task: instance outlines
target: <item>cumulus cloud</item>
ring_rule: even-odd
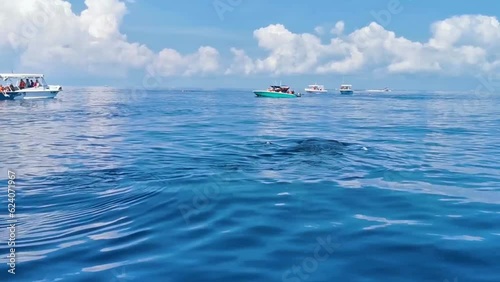
[[[228,73],[234,73],[241,72],[247,74],[265,72],[278,74],[319,73],[351,73],[363,70],[384,70],[389,73],[439,73],[449,75],[459,75],[473,71],[491,71],[500,68],[500,24],[497,18],[480,15],[463,15],[449,18],[432,24],[431,29],[431,37],[425,42],[412,41],[389,30],[374,22],[343,36],[345,22],[339,21],[330,32],[335,35],[328,43],[323,43],[317,35],[306,33],[298,34],[288,30],[284,25],[274,24],[255,30],[254,35],[259,47],[267,51],[268,55],[262,58],[251,59],[243,50],[233,50],[234,62],[229,68]]]
[[[246,54],[244,50],[235,48],[231,48],[231,53],[233,54],[234,58],[232,65],[226,70],[225,74],[235,74],[242,73],[248,75],[254,72],[255,68],[255,66],[253,60],[248,56]]]
[[[205,46],[199,48],[195,54],[184,56],[175,50],[171,49],[165,49],[159,52],[158,60],[151,65],[158,75],[163,76],[171,76],[177,74],[188,76],[201,73],[208,73],[217,71],[219,68],[219,54],[217,50],[211,47]]]
[[[324,52],[324,47],[318,37],[312,34],[295,34],[286,29],[283,25],[280,24],[258,29],[254,31],[254,37],[257,39],[259,47],[271,53],[268,57],[262,59],[250,60],[243,50],[232,50],[236,60],[231,66],[228,72],[233,73],[239,69],[243,70],[247,73],[260,72],[270,72],[280,74],[295,74],[307,72],[318,63],[318,56]]]
[[[318,74],[339,73],[343,74],[373,70],[391,73],[429,73],[451,75],[460,75],[473,72],[494,72],[500,70],[500,23],[496,17],[480,15],[465,15],[452,17],[433,23],[430,27],[431,36],[425,41],[413,41],[395,33],[374,22],[349,33],[345,32],[345,23],[339,20],[332,29],[319,26],[309,33],[296,33],[288,29],[282,24],[273,24],[257,29],[252,33],[258,46],[265,55],[258,57],[250,57],[241,45],[231,48],[232,62],[222,67],[220,51],[208,46],[201,46],[192,54],[184,54],[168,47],[158,52],[139,42],[132,42],[119,30],[128,11],[126,5],[135,2],[130,0],[85,0],[85,9],[79,14],[74,12],[69,0],[0,0],[0,21],[3,31],[0,41],[0,51],[16,50],[19,60],[19,69],[48,71],[52,69],[71,70],[96,74],[125,75],[132,70],[144,70],[160,76],[191,76],[218,73],[230,75],[264,73],[280,75],[317,73]],[[325,36],[332,36],[325,42]]]
[[[6,36],[0,37],[0,50],[7,48],[16,50],[20,57],[20,64],[23,69],[56,68],[64,65],[65,70],[71,67],[93,73],[126,74],[127,70],[140,69],[147,69],[151,72],[166,76],[203,74],[217,71],[219,66],[219,53],[211,47],[201,47],[193,54],[183,54],[171,49],[165,49],[156,54],[144,44],[133,42],[129,42],[126,36],[120,32],[120,27],[127,10],[126,3],[118,0],[85,0],[86,9],[78,15],[73,12],[71,5],[68,1],[60,0],[0,0],[0,23]]]
[[[335,25],[331,30],[331,33],[335,35],[340,36],[343,32],[345,27],[345,23],[342,21],[338,21]]]
[[[323,35],[325,32],[324,27],[320,26],[316,26],[318,27],[315,27],[314,31],[319,35]]]

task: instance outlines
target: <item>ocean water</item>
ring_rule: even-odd
[[[151,91],[142,93],[108,88],[65,89],[56,100],[36,101],[0,101],[0,158],[1,162],[0,281],[304,281],[500,281],[500,96],[496,94],[399,92],[343,96],[335,94],[306,95],[296,99],[276,99],[256,98],[250,91]],[[8,274],[9,226],[8,170],[15,171],[16,275]]]

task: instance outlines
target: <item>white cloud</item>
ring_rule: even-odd
[[[330,31],[332,38],[325,42],[319,36],[328,36],[327,27],[317,26],[312,33],[294,33],[281,24],[274,24],[254,30],[253,35],[264,56],[251,58],[240,45],[231,49],[233,62],[227,66],[221,66],[220,52],[209,46],[202,46],[190,55],[168,48],[155,52],[141,42],[132,42],[119,30],[127,13],[127,3],[134,3],[129,0],[85,0],[86,8],[79,14],[75,14],[68,0],[0,0],[0,25],[4,29],[0,41],[0,51],[15,50],[19,57],[19,69],[26,71],[40,70],[47,71],[58,70],[62,72],[75,71],[110,75],[125,75],[131,70],[147,70],[151,73],[163,76],[191,76],[217,73],[230,75],[264,73],[272,74],[347,73],[375,70],[390,73],[429,73],[449,75],[459,75],[476,72],[492,72],[500,70],[500,24],[497,18],[483,15],[465,15],[452,17],[433,23],[430,28],[431,37],[422,42],[410,40],[389,30],[374,22],[349,33],[345,33],[345,23],[339,20]]]
[[[325,27],[320,26],[316,26],[318,27],[315,27],[314,31],[319,35],[323,35],[325,33],[324,28]]]
[[[118,75],[124,75],[128,70],[148,68],[151,72],[167,76],[180,75],[191,75],[202,74],[217,71],[219,66],[219,53],[211,47],[202,47],[193,54],[181,54],[174,50],[166,49],[156,53],[143,44],[128,41],[126,36],[120,33],[119,29],[127,12],[126,4],[118,0],[85,0],[86,9],[78,15],[73,12],[71,5],[68,1],[60,0],[0,0],[0,24],[3,28],[3,33],[8,35],[0,37],[0,50],[7,48],[12,48],[19,52],[21,68],[26,69],[55,69],[59,68],[68,69],[72,68],[99,74]]]
[[[345,23],[343,21],[339,21],[335,24],[334,28],[331,29],[331,33],[335,35],[340,36],[343,32],[345,27]]]
[[[234,56],[233,64],[226,70],[226,74],[233,74],[242,73],[247,75],[253,73],[255,68],[255,67],[254,63],[250,57],[245,54],[244,50],[233,48],[232,47],[231,51]]]
[[[472,72],[483,71],[491,71],[500,68],[500,24],[497,18],[480,15],[464,15],[446,19],[435,23],[431,27],[432,34],[427,42],[412,41],[393,32],[385,29],[380,25],[374,22],[347,35],[343,35],[345,22],[339,21],[331,31],[335,36],[327,43],[322,43],[319,37],[310,33],[297,34],[290,31],[280,24],[271,25],[255,30],[254,35],[259,47],[267,51],[268,55],[262,58],[250,59],[243,50],[234,51],[235,62],[229,69],[229,73],[241,72],[247,74],[263,72],[278,74],[319,73],[351,73],[364,70],[384,70],[389,73],[438,73],[448,75],[459,75]]]
[[[170,76],[180,74],[187,76],[198,74],[204,74],[214,72],[219,69],[219,54],[217,50],[211,47],[204,46],[199,48],[195,54],[184,56],[172,49],[164,49],[159,53],[158,60],[151,65],[153,68],[153,72],[161,76]]]
[[[288,31],[283,25],[279,24],[259,29],[254,31],[254,37],[257,39],[259,47],[270,52],[271,55],[263,59],[250,60],[244,51],[233,49],[232,51],[235,56],[235,61],[231,66],[227,73],[235,73],[238,69],[243,71],[248,74],[256,72],[271,72],[279,74],[292,74],[305,73],[318,63],[318,55],[324,53],[320,40],[317,36],[310,34],[295,34]]]

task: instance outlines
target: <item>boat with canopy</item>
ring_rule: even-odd
[[[289,86],[282,86],[272,85],[266,90],[254,90],[253,93],[258,97],[279,98],[295,98],[301,96],[300,93],[295,93],[295,91],[291,90]]]
[[[0,100],[15,100],[38,99],[46,99],[55,98],[62,89],[61,85],[48,85],[45,80],[43,74],[30,74],[8,73],[0,73]]]

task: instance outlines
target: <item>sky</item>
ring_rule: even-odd
[[[343,82],[353,84],[355,89],[370,89],[383,88],[419,90],[460,90],[489,89],[499,86],[497,74],[500,69],[500,1],[488,0],[469,1],[391,0],[312,1],[262,0],[193,0],[171,1],[136,0],[0,0],[0,25],[4,28],[0,40],[0,72],[46,73],[48,83],[72,86],[116,86],[154,88],[263,88],[278,81],[299,89],[313,83],[322,84],[331,89],[336,88]]]

